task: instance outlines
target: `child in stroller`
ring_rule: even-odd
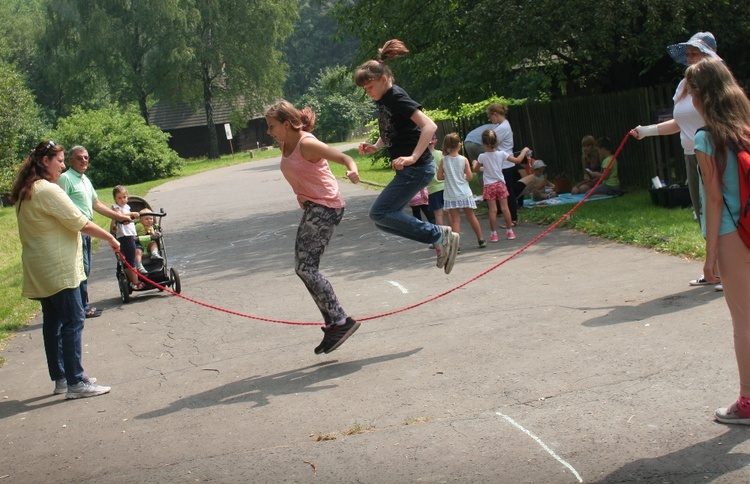
[[[173,267],[169,267],[167,251],[160,220],[167,215],[162,208],[159,212],[154,212],[146,200],[137,196],[130,196],[128,200],[131,210],[137,211],[140,216],[136,228],[137,237],[136,242],[136,269],[143,277],[138,277],[144,282],[143,289],[135,289],[129,284],[124,264],[118,256],[117,261],[117,276],[122,302],[129,303],[132,291],[141,291],[153,289],[163,290],[145,280],[143,276],[160,285],[171,287],[175,293],[181,293],[181,283],[178,271]]]
[[[142,261],[144,252],[154,261],[163,259],[159,253],[158,241],[162,234],[154,229],[154,217],[151,213],[150,209],[147,208],[140,211],[140,224],[136,225],[137,238],[136,251],[136,270],[142,274],[148,274],[149,271],[144,268]]]

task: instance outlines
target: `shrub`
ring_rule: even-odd
[[[361,124],[372,115],[373,107],[371,100],[365,96],[363,90],[354,84],[351,74],[343,67],[337,66],[322,70],[313,84],[308,88],[307,93],[298,100],[298,107],[309,105],[317,114],[315,135],[324,142],[333,142],[346,141]]]
[[[13,66],[0,61],[0,194],[9,193],[17,169],[22,161],[41,139],[48,128],[42,120],[41,111],[35,101],[32,93],[26,86],[22,75]]]
[[[119,184],[132,184],[171,176],[176,174],[181,164],[181,160],[175,151],[168,147],[169,135],[155,126],[148,126],[135,107],[130,107],[123,110],[113,107],[96,110],[75,109],[69,117],[60,120],[53,138],[64,145],[67,149],[75,145],[82,145],[87,149],[92,161],[86,173],[95,186],[113,186]]]

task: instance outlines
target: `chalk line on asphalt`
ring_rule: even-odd
[[[496,414],[502,417],[535,441],[548,453],[572,472],[579,482],[583,482],[583,480],[577,471],[568,463],[560,457],[539,438],[516,422],[510,417],[498,411]]]
[[[408,291],[404,286],[399,283],[395,281],[388,281],[388,283],[398,288],[403,294],[407,294],[409,292]]]

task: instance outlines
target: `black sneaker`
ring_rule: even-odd
[[[348,316],[344,325],[333,325],[329,327],[325,327],[321,328],[324,333],[324,337],[320,344],[314,350],[315,354],[319,354],[324,353],[328,354],[336,349],[348,339],[359,327],[361,324]]]

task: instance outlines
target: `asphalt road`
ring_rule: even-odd
[[[748,429],[714,423],[713,410],[734,401],[738,386],[728,312],[721,294],[708,287],[690,288],[686,282],[700,275],[702,264],[558,229],[509,262],[500,264],[544,229],[524,223],[516,229],[517,238],[478,249],[464,220],[462,252],[450,276],[434,267],[434,253],[426,246],[377,231],[366,213],[377,192],[341,181],[348,209],[321,264],[351,317],[367,319],[357,333],[334,353],[318,356],[312,352],[323,335],[317,326],[283,324],[232,315],[157,291],[135,294],[131,303],[121,304],[114,274],[114,254],[103,248],[95,254],[90,287],[95,305],[105,309],[102,317],[86,321],[84,367],[112,390],[107,396],[71,401],[53,395],[45,364],[39,316],[3,349],[7,362],[0,370],[0,482],[160,482],[354,482],[377,483],[418,482],[557,483],[592,482],[750,482]],[[170,182],[152,191],[147,198],[153,207],[169,213],[163,222],[170,264],[181,272],[182,294],[205,303],[255,317],[295,322],[319,322],[321,316],[293,270],[294,235],[301,213],[275,159],[249,163]]]

